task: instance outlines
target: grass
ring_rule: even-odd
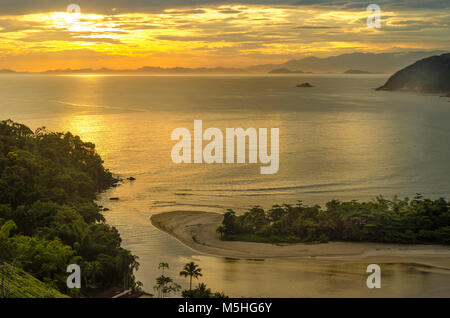
[[[0,267],[0,297],[2,297],[2,281],[3,281],[5,293],[5,297],[10,298],[69,298],[69,296],[63,294],[35,278],[33,276],[19,268],[8,265]]]

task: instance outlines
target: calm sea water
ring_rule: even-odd
[[[162,211],[185,210],[224,211],[227,207],[241,211],[254,205],[269,207],[273,204],[304,202],[322,204],[330,199],[352,200],[368,200],[378,195],[411,197],[420,192],[428,197],[450,197],[450,104],[447,99],[436,96],[391,92],[377,92],[372,89],[384,83],[386,76],[362,75],[226,76],[42,76],[0,75],[0,118],[22,122],[34,129],[41,126],[58,131],[69,131],[95,143],[108,168],[123,177],[134,176],[138,180],[109,191],[100,197],[100,202],[112,210],[104,214],[108,222],[119,229],[124,245],[140,257],[141,268],[137,276],[150,292],[158,275],[157,264],[164,260],[171,264],[171,273],[179,283],[187,285],[177,274],[184,263],[193,259],[200,264],[205,274],[202,279],[214,290],[222,290],[233,296],[407,296],[432,295],[449,296],[450,274],[444,270],[435,271],[412,265],[391,264],[383,266],[383,289],[375,291],[365,288],[365,264],[331,264],[293,260],[233,260],[201,255],[154,228],[148,219],[151,215]],[[260,175],[259,165],[174,165],[169,154],[174,144],[170,139],[171,131],[179,126],[193,130],[194,119],[202,119],[204,128],[275,128],[280,128],[280,169],[276,175]],[[316,87],[306,89],[296,88],[296,84],[307,81]],[[120,196],[119,202],[109,202],[109,196]]]

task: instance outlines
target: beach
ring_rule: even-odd
[[[229,241],[222,241],[216,230],[222,221],[223,215],[218,213],[195,211],[174,211],[153,215],[150,220],[155,227],[171,235],[187,246],[199,252],[210,255],[229,258],[244,259],[296,258],[308,260],[343,262],[362,262],[389,263],[403,263],[418,264],[446,269],[450,269],[450,247],[438,245],[420,245],[398,244],[355,242],[332,242],[320,244],[306,244],[302,243],[290,244],[276,244]]]

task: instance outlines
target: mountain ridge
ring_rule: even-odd
[[[265,74],[278,69],[285,69],[291,73],[295,73],[301,70],[305,73],[342,73],[348,70],[363,70],[370,73],[393,73],[418,60],[435,55],[445,53],[441,51],[415,51],[411,52],[389,53],[363,53],[361,52],[349,53],[323,58],[312,56],[299,59],[292,59],[280,64],[264,64],[251,66],[242,68],[230,67],[214,67],[210,68],[204,67],[193,68],[185,67],[176,67],[166,68],[158,66],[145,66],[135,69],[113,69],[104,67],[99,69],[88,68],[76,69],[59,69],[49,70],[42,72],[17,72],[10,70],[0,70],[0,74],[111,74],[219,74]]]

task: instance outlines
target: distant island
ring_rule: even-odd
[[[314,86],[310,84],[311,83],[306,82],[304,83],[303,83],[296,85],[296,87],[305,88],[310,88]]]
[[[0,74],[11,74],[16,73],[15,71],[7,69],[1,69],[0,72]]]
[[[300,70],[296,70],[294,71],[284,68],[278,68],[280,69],[275,69],[268,72],[270,74],[300,74],[304,73],[304,72]]]
[[[375,90],[398,91],[411,91],[425,93],[446,93],[450,92],[450,53],[430,57],[420,60],[409,66],[397,72],[389,78],[384,85]]]
[[[347,70],[343,73],[346,74],[372,74],[374,73],[366,71],[360,70],[356,70],[350,69],[348,70]]]
[[[39,72],[19,72],[9,69],[0,70],[0,74],[50,74],[54,75],[87,74],[118,75],[153,75],[192,74],[285,74],[334,73],[358,74],[381,73],[392,73],[418,60],[443,53],[442,51],[415,51],[413,52],[373,53],[364,53],[358,52],[326,57],[320,57],[310,56],[299,59],[292,59],[282,63],[264,64],[245,67],[171,67],[145,66],[134,69],[113,69],[105,67],[101,68],[85,68],[75,69],[71,68],[51,70]]]

